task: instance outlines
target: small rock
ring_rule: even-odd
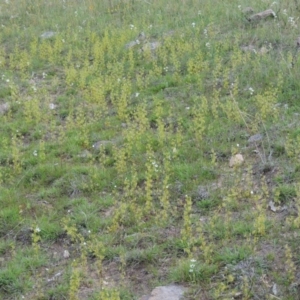
[[[9,104],[7,103],[2,103],[4,104],[0,104],[0,115],[4,115],[9,109]]]
[[[92,156],[91,152],[87,151],[89,150],[84,150],[81,154],[78,155],[78,157],[85,158],[93,157]]]
[[[237,292],[235,293],[233,298],[235,299],[240,297],[240,295],[241,297],[243,293],[241,292]]]
[[[250,136],[250,138],[248,140],[249,143],[252,143],[261,141],[263,137],[261,134],[257,134]]]
[[[140,49],[143,51],[151,50],[152,51],[156,50],[161,44],[160,42],[156,41],[155,42],[151,42],[145,43],[143,47]]]
[[[70,257],[70,254],[68,250],[64,250],[63,257],[66,259]]]
[[[56,35],[56,32],[50,31],[46,31],[48,32],[44,32],[43,35],[42,33],[40,37],[43,39],[47,39],[51,38]]]
[[[242,45],[241,50],[245,52],[252,51],[252,52],[256,53],[256,50],[254,46],[253,45],[249,45],[247,46],[243,46]]]
[[[112,141],[102,140],[104,141],[99,141],[95,143],[94,143],[92,147],[96,150],[100,150],[102,146],[103,147],[104,147],[108,145],[112,145],[113,143]]]
[[[196,200],[201,200],[208,199],[210,195],[210,194],[206,187],[204,186],[198,186],[196,194]]]
[[[274,283],[272,287],[272,291],[273,295],[277,296],[276,295],[278,294],[277,285]]]
[[[233,156],[230,159],[229,166],[232,167],[241,165],[244,161],[244,159],[242,155],[241,154],[237,154]]]
[[[61,272],[59,272],[55,274],[52,278],[48,279],[47,278],[47,282],[53,282],[54,281],[64,273]]]
[[[248,7],[244,8],[242,12],[245,14],[249,14],[252,13],[250,14],[254,13],[254,9],[251,7]]]
[[[267,10],[261,12],[253,15],[247,20],[252,21],[257,21],[268,18],[269,17],[271,17],[275,18],[276,16],[275,12],[271,9],[267,9]]]
[[[182,182],[178,181],[176,181],[173,186],[174,191],[178,194],[182,194],[184,185],[183,184]]]
[[[175,34],[175,30],[170,30],[170,31],[163,33],[163,37],[165,38],[173,36]]]
[[[156,287],[152,292],[148,299],[147,296],[142,296],[144,297],[139,300],[143,299],[152,300],[180,300],[184,294],[185,289],[181,286],[176,285],[172,285],[168,286],[162,286]]]
[[[141,32],[138,36],[138,40],[140,41],[144,41],[146,38],[146,36],[144,32]]]
[[[140,43],[136,40],[137,41],[132,41],[126,44],[125,47],[127,49],[129,49],[139,44]]]
[[[260,50],[258,52],[258,54],[263,55],[269,52],[269,50],[265,47],[264,47],[260,48]]]
[[[269,201],[268,205],[271,211],[276,212],[277,210],[277,209],[274,202],[273,201]]]
[[[125,48],[128,49],[129,49],[135,46],[140,44],[142,42],[146,40],[146,36],[144,32],[142,32],[137,36],[136,40],[130,42],[125,45]]]
[[[49,106],[50,109],[53,110],[57,107],[57,105],[53,103],[50,103]]]

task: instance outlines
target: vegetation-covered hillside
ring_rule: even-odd
[[[297,1],[177,0],[7,0],[0,3],[0,284],[0,299],[68,299],[133,300],[149,294],[154,287],[174,283],[186,287],[185,299],[300,299],[300,161],[300,39],[300,5]]]

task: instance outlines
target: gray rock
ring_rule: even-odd
[[[257,13],[253,15],[248,18],[248,21],[257,21],[265,19],[271,17],[276,18],[276,14],[272,9],[268,9],[259,13]]]
[[[250,45],[246,46],[241,46],[241,50],[245,52],[249,52],[248,51],[256,53],[256,50],[254,46],[253,45]]]
[[[177,300],[184,299],[181,297],[183,297],[185,290],[185,288],[181,286],[175,285],[171,285],[169,286],[161,286],[157,287],[152,291],[150,296],[144,296],[139,300]]]
[[[92,155],[88,150],[84,150],[83,152],[78,155],[78,157],[84,158],[88,158],[92,157]]]
[[[138,40],[141,41],[142,41],[146,40],[146,36],[144,32],[141,32],[138,36]]]
[[[8,113],[9,108],[9,104],[7,103],[2,103],[4,104],[0,104],[0,115],[4,115],[7,111]]]
[[[175,34],[175,30],[171,30],[169,31],[164,33],[163,36],[165,38],[173,36]]]
[[[102,140],[104,141],[99,141],[95,143],[94,143],[92,147],[96,150],[100,150],[102,146],[103,147],[106,147],[108,145],[112,145],[113,143],[112,141]]]
[[[42,33],[40,37],[43,39],[48,39],[54,37],[56,34],[56,32],[50,31],[46,31],[48,32],[44,32],[43,35]]]
[[[144,44],[141,50],[143,51],[147,51],[149,50],[153,51],[157,49],[157,48],[161,46],[161,43],[157,41],[153,41],[155,42],[149,42]]]
[[[126,44],[125,47],[127,49],[128,49],[132,48],[140,43],[139,40],[134,40],[136,41],[132,41]]]
[[[230,158],[229,165],[231,168],[234,167],[241,166],[243,164],[244,160],[243,156],[241,154],[237,154],[235,155]]]
[[[146,36],[144,32],[142,32],[137,36],[136,40],[132,41],[131,41],[125,45],[125,48],[128,49],[132,48],[137,45],[138,45],[142,42],[146,40]]]
[[[245,14],[250,14],[254,13],[254,9],[251,7],[247,7],[245,8],[241,11]]]
[[[63,255],[64,258],[66,259],[70,257],[70,254],[68,250],[64,250]]]
[[[49,103],[49,107],[52,111],[53,110],[57,108],[57,105],[53,103]]]
[[[196,193],[196,200],[201,200],[208,199],[210,197],[210,193],[209,192],[205,186],[198,186]]]
[[[263,137],[261,134],[257,134],[250,136],[250,138],[248,140],[249,143],[252,143],[261,141]]]

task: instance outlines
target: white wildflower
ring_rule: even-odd
[[[189,272],[192,273],[194,272],[194,269],[196,265],[195,266],[196,260],[195,259],[191,259],[190,261]]]

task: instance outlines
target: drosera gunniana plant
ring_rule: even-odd
[[[251,5],[258,11],[276,6],[277,18],[249,23],[241,13],[243,4],[237,1],[223,1],[217,5],[207,0],[200,5],[196,0],[169,2],[165,0],[143,1],[41,1],[34,6],[29,0],[1,2],[0,99],[0,239],[0,270],[0,299],[14,299],[22,297],[33,299],[139,299],[142,294],[149,293],[154,282],[178,282],[186,286],[189,299],[273,298],[294,299],[298,268],[296,251],[299,222],[299,151],[300,137],[298,120],[299,58],[295,43],[297,32],[297,3],[285,0],[278,3],[254,1]],[[238,153],[244,156],[244,164],[230,168],[228,164],[230,157]],[[263,133],[262,141],[253,145],[247,141],[250,136]],[[265,285],[277,288],[261,289],[259,283],[263,275]],[[45,38],[44,32],[51,32],[51,37]],[[138,281],[145,273],[148,279]],[[270,254],[277,253],[271,261]]]

